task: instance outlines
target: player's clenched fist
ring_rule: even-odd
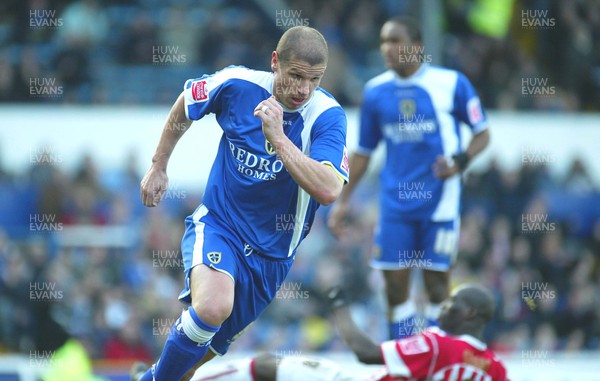
[[[274,143],[280,137],[284,136],[283,125],[283,109],[276,100],[274,96],[271,97],[259,103],[254,110],[254,116],[260,118],[262,122],[262,129],[266,139],[272,143]]]
[[[458,173],[459,173],[459,168],[455,163],[450,161],[445,157],[441,155],[436,156],[436,160],[432,166],[433,171],[435,176],[441,179],[446,179]]]
[[[145,175],[141,182],[141,195],[142,201],[145,206],[152,207],[156,206],[161,200],[163,194],[166,190],[168,186],[168,177],[165,170],[157,168],[153,165]]]

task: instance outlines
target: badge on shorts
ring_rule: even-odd
[[[381,256],[381,247],[377,245],[374,245],[372,248],[372,257],[375,259],[379,259]]]
[[[220,263],[222,257],[222,253],[220,252],[209,252],[207,255],[208,260],[213,264],[217,264]]]

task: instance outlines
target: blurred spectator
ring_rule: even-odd
[[[420,2],[407,0],[289,1],[284,9],[261,9],[257,3],[234,0],[182,4],[173,0],[157,3],[139,0],[30,0],[22,2],[12,0],[2,4],[0,15],[0,41],[11,50],[10,65],[0,58],[0,101],[135,103],[160,103],[174,99],[180,90],[168,78],[169,64],[155,62],[155,49],[177,49],[177,66],[191,71],[185,78],[215,71],[232,64],[269,69],[264,57],[272,50],[279,34],[291,25],[309,25],[320,29],[328,40],[331,51],[327,89],[346,106],[359,104],[362,85],[383,67],[378,52],[378,30],[384,18],[400,15],[423,16]],[[435,61],[466,73],[488,108],[572,111],[577,110],[600,111],[600,45],[592,43],[600,38],[600,4],[594,0],[575,0],[573,4],[552,0],[444,0],[440,21],[442,28],[440,56]],[[29,77],[54,76],[64,85],[64,97],[32,97],[27,93]],[[22,58],[30,68],[34,62],[41,69],[34,75],[23,73],[11,82],[9,73],[22,65],[16,57],[25,47],[36,50],[37,54]],[[144,88],[146,93],[120,94],[109,90],[122,87],[124,77],[132,89]],[[544,82],[524,91],[522,81],[532,78]],[[143,65],[145,70],[128,70],[130,65]],[[148,77],[158,82],[156,86],[148,86]]]
[[[172,319],[181,307],[174,297],[181,287],[179,248],[183,217],[202,195],[194,195],[165,203],[165,208],[149,210],[139,207],[139,177],[134,158],[120,180],[106,185],[91,156],[84,156],[75,174],[51,163],[36,163],[22,179],[0,168],[0,187],[7,188],[17,178],[38,195],[32,212],[55,217],[66,224],[112,224],[129,227],[135,234],[132,247],[64,247],[57,243],[53,234],[14,238],[3,231],[11,227],[0,225],[0,347],[26,352],[34,346],[37,321],[30,302],[29,289],[40,267],[47,268],[44,281],[55,282],[69,303],[54,303],[52,311],[68,334],[84,339],[94,357],[131,356],[146,358],[162,347],[162,335],[149,335],[158,319]],[[486,335],[494,349],[513,350],[531,349],[600,349],[600,214],[600,191],[582,161],[575,159],[561,179],[552,178],[544,166],[525,165],[518,171],[504,172],[494,161],[486,171],[467,173],[459,253],[454,273],[456,281],[480,281],[495,290],[499,305],[493,329]],[[172,82],[162,65],[151,65],[154,45],[175,44],[190,60],[178,70],[189,70],[197,76],[235,63],[269,70],[263,57],[273,49],[276,37],[283,31],[275,25],[275,14],[238,1],[197,2],[188,9],[171,0],[150,8],[147,1],[11,0],[0,4],[0,102],[85,102],[92,88],[119,89],[98,99],[113,104],[125,83],[145,90],[148,79]],[[445,0],[443,63],[467,72],[490,108],[542,110],[600,110],[600,43],[600,3],[594,0],[489,1]],[[334,245],[321,220],[301,248],[287,287],[301,287],[292,299],[282,296],[231,350],[256,349],[279,350],[343,348],[325,321],[319,291],[336,281],[346,284],[357,304],[357,313],[373,333],[384,336],[384,319],[381,278],[367,270],[375,209],[371,187],[354,200],[357,218],[346,241]],[[406,11],[418,16],[419,8],[409,1],[290,1],[290,8],[301,12],[300,17],[327,34],[332,51],[324,87],[347,105],[358,103],[363,80],[382,67],[377,55],[379,18]],[[54,77],[65,90],[64,98],[33,97],[30,80]],[[522,78],[546,78],[557,94],[549,97],[529,97],[523,95]],[[56,10],[64,25],[57,28],[31,28],[30,15],[29,10]],[[556,27],[542,30],[522,28],[523,10],[545,11]],[[548,216],[548,231],[524,231],[521,224],[525,215]],[[523,294],[528,286],[546,289],[547,294]],[[496,5],[502,8],[493,20],[483,22]],[[154,93],[153,101],[165,98]],[[324,218],[325,207],[316,218]],[[136,65],[150,68],[141,72]],[[171,89],[176,96],[181,87]]]
[[[107,36],[109,25],[106,13],[104,8],[100,2],[96,0],[77,0],[70,3],[64,10],[60,16],[62,20],[62,25],[57,30],[56,37],[60,46],[66,46],[91,47],[103,43]]]
[[[117,48],[117,54],[121,63],[129,65],[148,65],[152,63],[153,49],[158,45],[157,28],[152,19],[148,11],[139,8],[134,15],[132,20],[127,24],[122,32],[122,36],[118,39]]]
[[[103,357],[107,359],[122,361],[128,361],[135,360],[144,361],[148,363],[152,362],[153,355],[146,343],[141,340],[142,331],[141,326],[136,318],[130,318],[123,323],[107,341],[104,346]]]
[[[130,248],[92,247],[57,247],[42,236],[32,242],[14,242],[0,230],[0,315],[4,323],[0,332],[0,345],[13,350],[27,350],[36,339],[32,334],[36,319],[28,303],[30,287],[39,269],[45,268],[44,281],[54,283],[65,294],[52,308],[61,325],[68,328],[68,334],[82,339],[93,357],[149,359],[162,347],[166,332],[182,307],[174,298],[181,289],[179,242],[182,226],[180,208],[189,208],[190,196],[151,210],[131,207],[126,218],[118,217],[118,210],[128,203],[135,203],[140,194],[137,186],[111,187],[104,184],[91,157],[83,156],[80,167],[71,175],[54,166],[39,166],[47,175],[26,178],[46,196],[35,212],[61,214],[65,204],[68,223],[114,222],[134,228],[140,236]],[[586,193],[581,193],[578,181],[560,181],[547,175],[541,167],[534,166],[521,173],[507,173],[494,166],[481,173],[470,172],[465,187],[467,193],[458,257],[452,282],[480,282],[495,290],[499,305],[496,319],[486,336],[492,347],[502,350],[551,349],[577,350],[599,348],[600,342],[599,311],[597,297],[600,292],[599,276],[600,216],[596,216],[587,236],[576,236],[562,224],[569,215],[551,214],[545,195],[548,190],[559,190],[569,197],[600,197],[600,189],[584,181]],[[351,232],[343,242],[335,243],[323,223],[327,208],[319,211],[311,236],[301,248],[295,266],[274,303],[231,350],[323,350],[344,348],[326,321],[327,313],[320,294],[335,283],[345,284],[356,304],[357,313],[373,334],[385,338],[385,320],[381,278],[368,270],[372,225],[376,219],[371,201],[372,191],[359,190],[353,206],[358,217],[350,223]],[[547,230],[529,231],[521,225],[521,217],[530,215],[551,217]],[[122,184],[140,182],[133,165],[123,175]],[[572,168],[583,168],[584,164],[574,159]],[[111,212],[112,219],[106,221],[103,208]],[[544,181],[530,181],[534,173]],[[577,170],[574,179],[586,172]],[[98,209],[98,202],[109,204]]]

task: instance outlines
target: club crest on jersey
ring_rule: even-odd
[[[404,99],[399,102],[399,107],[400,111],[405,117],[414,115],[416,111],[416,102],[412,99]]]
[[[266,152],[270,155],[272,155],[276,154],[276,151],[272,145],[269,141],[265,139],[265,148]]]
[[[209,252],[207,255],[208,260],[213,264],[219,264],[222,258],[222,253],[220,252]]]
[[[192,95],[193,99],[196,101],[203,101],[208,99],[208,92],[206,88],[206,84],[207,84],[205,80],[204,80],[192,83],[192,89],[191,87]]]

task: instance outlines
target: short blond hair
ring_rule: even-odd
[[[281,62],[288,62],[292,60],[298,60],[303,61],[312,66],[319,64],[326,64],[328,60],[328,48],[326,40],[320,32],[313,28],[305,26],[296,26],[287,30],[281,37],[277,45],[276,51]]]

